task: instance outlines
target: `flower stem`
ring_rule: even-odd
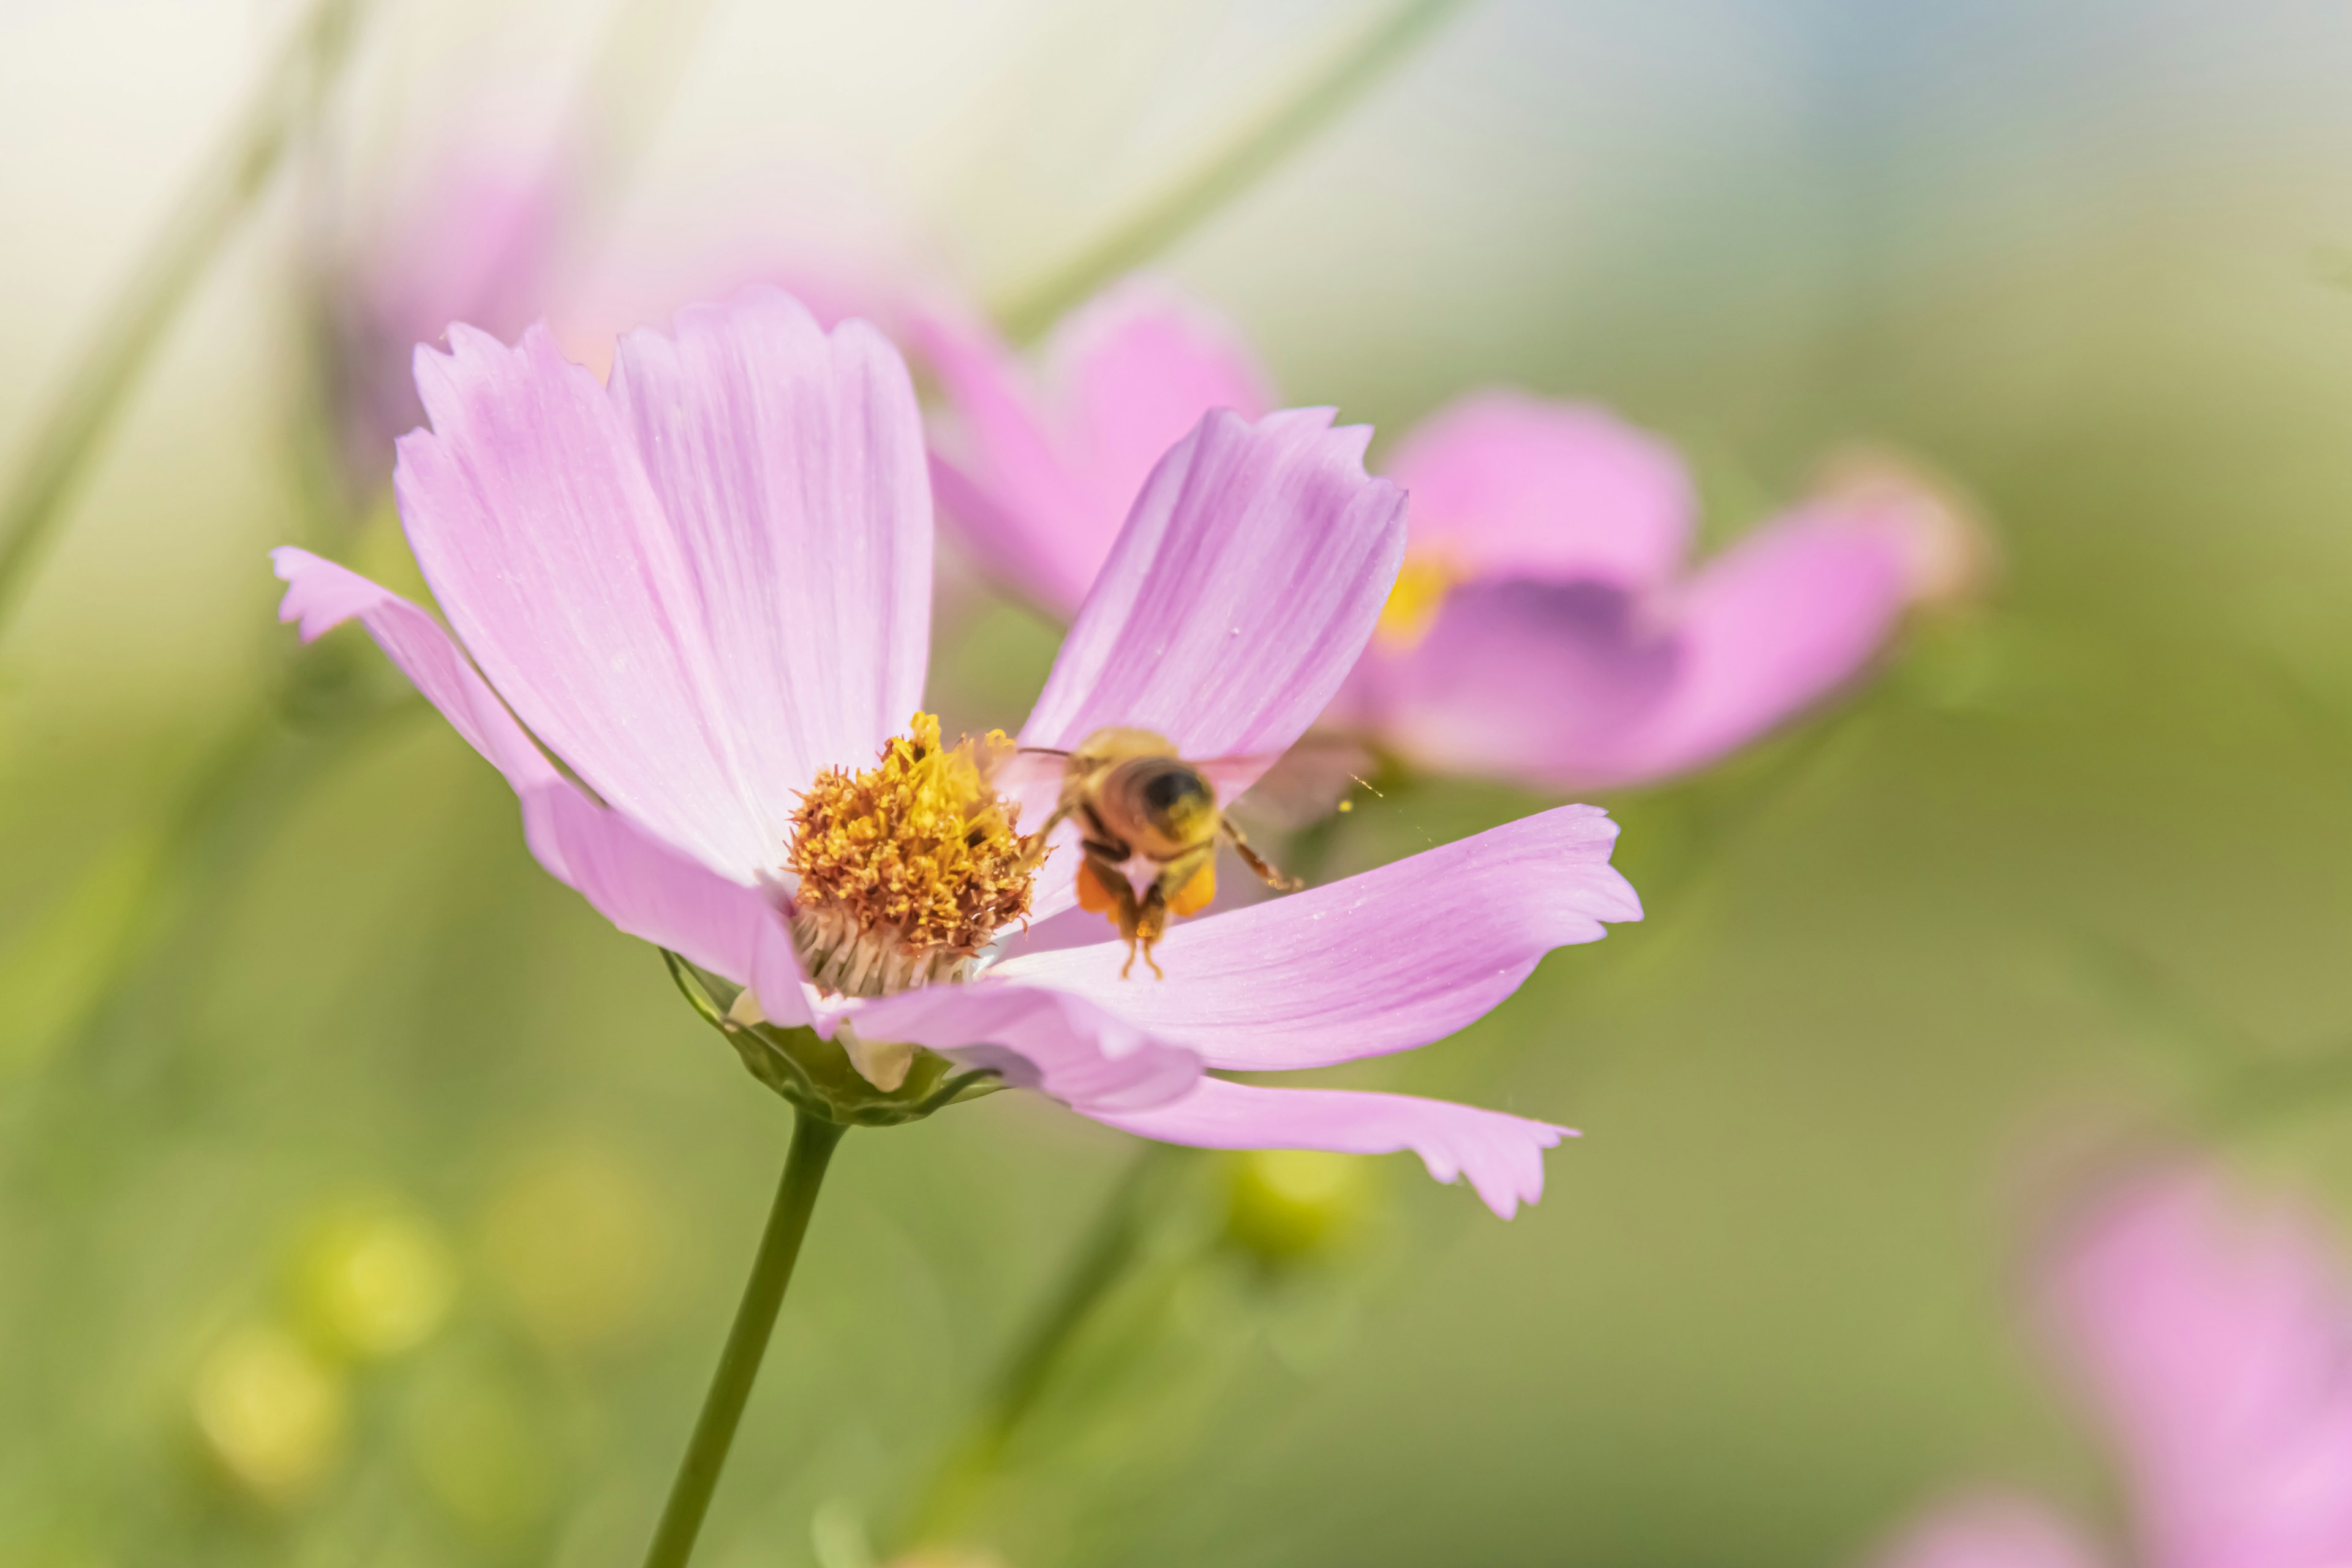
[[[645,1561],[646,1568],[683,1568],[689,1559],[768,1343],[831,1155],[847,1127],[797,1110],[795,1129],[784,1170],[750,1278],[712,1381]]]
[[[1174,1173],[1203,1156],[1199,1149],[1145,1141],[1024,1334],[1017,1341],[992,1380],[986,1404],[971,1419],[910,1510],[903,1539],[908,1548],[940,1543],[994,1471],[1006,1447],[1087,1322],[1128,1272],[1146,1228],[1155,1197]],[[1310,883],[1320,880],[1344,819],[1336,813],[1293,836],[1284,849],[1284,868]]]
[[[1360,96],[1462,4],[1464,0],[1398,0],[1245,122],[1236,127],[1198,162],[1111,222],[1067,261],[1003,301],[994,314],[1015,340],[1032,339],[1104,283],[1159,253],[1198,223],[1247,189]]]
[[[9,491],[0,498],[0,615],[11,605],[21,579],[53,530],[77,475],[185,299],[224,244],[268,186],[297,133],[308,124],[348,52],[359,0],[316,0],[278,64],[268,74],[244,122],[184,196],[63,387],[49,402],[51,415],[34,438],[28,457]]]
[[[904,1537],[910,1548],[937,1543],[989,1479],[1005,1448],[1092,1315],[1125,1275],[1135,1255],[1153,1195],[1165,1174],[1193,1151],[1148,1141],[1139,1149],[1045,1304],[997,1371],[982,1408],[974,1415],[911,1510]]]

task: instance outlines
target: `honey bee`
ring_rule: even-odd
[[[1139,952],[1156,976],[1165,977],[1151,953],[1171,915],[1190,916],[1208,905],[1215,892],[1215,850],[1221,837],[1262,880],[1280,891],[1294,891],[1305,884],[1276,870],[1256,853],[1237,826],[1220,810],[1214,785],[1202,765],[1184,760],[1165,738],[1148,730],[1113,727],[1097,730],[1072,751],[1024,747],[1025,753],[1063,759],[1057,804],[1040,827],[1026,838],[1025,862],[1032,867],[1043,859],[1051,832],[1067,818],[1080,822],[1082,861],[1075,879],[1079,907],[1109,916],[1129,946],[1121,978],[1129,975]],[[1139,858],[1155,870],[1139,898],[1127,870]]]

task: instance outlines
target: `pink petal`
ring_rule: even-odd
[[[1350,682],[1349,720],[1377,731],[1401,756],[1433,772],[1493,774],[1554,790],[1613,788],[1652,783],[1712,762],[1815,701],[1857,674],[1889,637],[1911,595],[1917,539],[1908,512],[1885,506],[1823,501],[1762,528],[1710,563],[1685,588],[1648,601],[1601,581],[1559,584],[1509,580],[1475,583],[1451,593],[1425,637],[1402,655],[1373,647]]]
[[[933,470],[945,514],[985,568],[1059,616],[1074,614],[1112,546],[1138,489],[1160,457],[1210,410],[1224,406],[1254,418],[1272,404],[1264,376],[1240,340],[1206,314],[1151,284],[1130,282],[1108,292],[1064,321],[1047,346],[1045,374],[1034,384],[1014,354],[978,321],[935,314],[918,322],[917,340],[955,416]]]
[[[1027,953],[1001,963],[990,973],[1007,981],[1053,987],[1084,996],[1155,1037],[1193,1048],[1211,1068],[1248,1070],[1303,1068],[1416,1047],[1461,1029],[1512,994],[1551,948],[1600,939],[1604,922],[1640,919],[1637,897],[1608,860],[1618,829],[1599,808],[1570,805],[1340,881],[1179,925],[1157,949],[1167,980],[1119,979],[1123,942]]]
[[[885,339],[862,321],[846,321],[828,335],[792,298],[770,288],[748,292],[728,306],[698,306],[678,313],[671,335],[639,330],[620,340],[610,393],[630,431],[678,543],[690,584],[689,614],[713,656],[719,721],[745,789],[757,799],[778,858],[796,793],[827,764],[865,763],[920,705],[927,671],[932,533],[919,416],[904,364]]]
[[[1651,624],[1641,604],[1622,589],[1599,581],[1561,584],[1520,579],[1476,583],[1452,592],[1423,640],[1402,656],[1370,651],[1350,684],[1363,706],[1356,721],[1375,727],[1396,755],[1425,771],[1508,778],[1538,789],[1568,790],[1625,782],[1620,753],[1675,698],[1686,655],[1681,640]]]
[[[580,893],[621,931],[676,952],[700,966],[752,988],[769,1021],[788,1026],[811,1023],[814,1016],[787,924],[768,892],[734,882],[669,846],[618,811],[596,806],[566,781],[528,792],[522,799],[527,841],[542,865]]]
[[[1591,580],[1638,589],[1671,580],[1687,550],[1694,503],[1691,481],[1675,448],[1597,406],[1546,400],[1516,392],[1490,391],[1464,398],[1430,417],[1405,438],[1384,470],[1411,492],[1412,544],[1465,577],[1521,576],[1557,582]]]
[[[780,864],[793,792],[807,784],[807,760],[844,742],[857,714],[908,689],[908,604],[927,561],[912,538],[923,511],[912,395],[887,349],[848,328],[824,353],[811,344],[795,308],[769,292],[691,318],[674,351],[640,343],[633,378],[609,396],[587,371],[562,362],[543,328],[511,351],[471,329],[452,329],[449,354],[418,353],[417,381],[435,429],[404,437],[395,483],[412,546],[460,639],[522,721],[606,801],[713,867],[749,882]],[[755,608],[797,621],[846,591],[869,595],[870,616],[804,634],[761,630]],[[818,668],[784,673],[762,659],[809,649],[826,629],[836,635]],[[845,695],[804,713],[786,702],[837,680]],[[793,576],[813,559],[836,562],[841,576]],[[673,518],[664,500],[730,509]],[[826,550],[845,537],[873,541],[866,553]],[[879,730],[843,757],[859,762],[881,738]],[[795,476],[797,494],[776,488],[780,472]],[[733,571],[772,576],[722,582]]]
[[[1228,782],[1236,791],[1269,766],[1319,714],[1364,647],[1395,577],[1404,544],[1404,494],[1392,484],[1365,476],[1360,458],[1370,433],[1362,427],[1330,428],[1330,410],[1287,410],[1252,424],[1229,412],[1210,413],[1153,470],[1064,646],[1021,738],[1027,746],[1070,747],[1103,725],[1139,726],[1160,732],[1189,758],[1247,758]]]
[[[302,641],[310,642],[349,619],[360,619],[383,651],[471,746],[498,768],[519,795],[562,778],[436,621],[421,608],[373,582],[301,548],[287,546],[270,552],[276,575],[289,584],[278,613],[281,622],[298,622]]]
[[[273,552],[278,574],[289,584],[279,618],[299,621],[306,642],[348,619],[359,618],[385,652],[470,744],[499,769],[521,799],[528,843],[543,866],[625,931],[677,952],[706,968],[756,987],[771,1016],[783,1022],[805,1022],[806,1005],[788,930],[767,894],[721,877],[617,812],[598,807],[553,768],[441,627],[419,607],[356,574],[299,548]]]
[[[2097,1568],[2101,1559],[2075,1533],[2042,1506],[2027,1499],[1991,1494],[1948,1504],[1911,1529],[1892,1549],[1876,1558],[1877,1568]]]
[[[2190,1171],[2145,1182],[2105,1206],[2053,1266],[2051,1280],[2057,1320],[2128,1460],[2144,1536],[2158,1568],[2323,1568],[2352,1559],[2352,1295],[2321,1224],[2287,1205],[2239,1214],[2212,1180]]]
[[[1200,307],[1148,280],[1133,279],[1110,289],[1064,321],[1048,347],[1049,376],[1066,387],[1079,478],[1087,493],[1108,508],[1108,519],[1123,520],[1137,493],[1162,456],[1209,412],[1223,407],[1254,421],[1276,404],[1269,380],[1239,334]],[[1117,524],[1102,531],[1097,566],[1117,537]]]
[[[1224,1149],[1297,1149],[1368,1154],[1411,1150],[1420,1154],[1433,1178],[1444,1184],[1465,1175],[1484,1201],[1502,1218],[1511,1218],[1518,1204],[1538,1201],[1543,1187],[1542,1151],[1554,1146],[1570,1131],[1509,1115],[1438,1100],[1382,1093],[1265,1087],[1203,1078],[1188,1094],[1163,1106],[1139,1111],[1087,1112],[1108,1125],[1163,1142]]]
[[[1675,687],[1650,721],[1593,760],[1598,782],[1635,783],[1664,777],[1711,762],[1816,701],[1857,675],[1891,636],[1910,596],[1912,542],[1907,531],[1876,510],[1822,502],[1800,510],[1744,539],[1704,568],[1668,613],[1682,648]]]
[[[997,1067],[1014,1086],[1035,1089],[1087,1114],[1141,1110],[1181,1097],[1201,1078],[1202,1065],[1196,1054],[1160,1040],[1078,995],[983,979],[966,984],[929,987],[856,1005],[845,1014],[863,1039],[919,1044],[977,1066]]]

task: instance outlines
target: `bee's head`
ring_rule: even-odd
[[[1150,758],[1139,763],[1133,786],[1134,809],[1143,825],[1172,847],[1196,845],[1215,831],[1218,816],[1214,792],[1197,769],[1176,758]]]

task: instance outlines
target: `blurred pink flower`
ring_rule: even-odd
[[[1719,758],[1851,679],[1888,639],[1906,606],[1952,569],[1954,514],[1937,497],[1882,467],[1867,484],[1836,489],[1766,524],[1695,572],[1687,564],[1695,502],[1690,480],[1673,448],[1593,406],[1487,391],[1443,409],[1401,442],[1387,470],[1412,493],[1410,551],[1377,636],[1322,723],[1360,733],[1418,767],[1500,776],[1554,790],[1654,782]],[[945,515],[982,565],[1053,614],[1071,614],[1106,556],[1137,487],[1163,447],[1212,406],[1254,415],[1273,403],[1265,376],[1235,334],[1159,288],[1129,282],[1079,310],[1054,334],[1039,375],[971,319],[933,313],[913,331],[949,404],[932,468]]]
[[[355,494],[365,496],[383,482],[395,438],[424,422],[410,364],[417,344],[439,342],[452,322],[471,322],[502,337],[511,336],[544,310],[557,256],[577,195],[572,158],[491,156],[470,144],[446,156],[425,179],[394,198],[391,215],[373,215],[365,236],[326,269],[320,303],[331,393],[345,469]]]
[[[920,702],[927,658],[933,533],[919,419],[904,364],[882,336],[857,321],[827,334],[788,296],[761,289],[623,339],[606,387],[532,328],[515,349],[460,326],[446,353],[419,352],[416,381],[433,426],[401,439],[395,489],[411,546],[458,641],[414,604],[299,549],[275,552],[305,637],[353,617],[517,791],[534,856],[619,927],[750,988],[767,1021],[841,1039],[870,1079],[891,1041],[993,1068],[1094,1119],[1150,1138],[1207,1146],[1417,1152],[1440,1181],[1464,1174],[1499,1215],[1539,1194],[1542,1151],[1564,1130],[1516,1117],[1407,1096],[1241,1084],[1207,1072],[1309,1068],[1415,1047],[1461,1028],[1514,991],[1545,952],[1641,913],[1632,890],[1607,862],[1616,828],[1595,808],[1564,806],[1336,884],[1181,926],[1160,943],[1166,981],[1122,981],[1119,942],[982,955],[965,981],[855,997],[817,987],[794,937],[795,888],[783,868],[798,796],[828,767],[862,768]],[[1404,548],[1402,492],[1361,471],[1368,430],[1331,427],[1329,411],[1294,410],[1251,422],[1227,412],[1203,417],[1155,468],[1080,611],[1021,740],[1066,748],[1106,724],[1149,726],[1196,758],[1240,758],[1232,788],[1295,741],[1332,696],[1372,630]],[[1072,856],[1055,855],[1039,878],[1039,919],[1073,903]]]
[[[2242,1213],[2209,1173],[2178,1170],[2143,1180],[2101,1205],[2052,1255],[2043,1279],[2055,1337],[2116,1447],[2127,1484],[2139,1559],[2154,1568],[2332,1568],[2352,1560],[2352,1296],[2321,1222],[2287,1203]],[[1941,1512],[1887,1559],[1892,1568],[2037,1568],[2098,1560],[2051,1516],[2022,1501]]]
[[[2070,1526],[2033,1500],[1999,1493],[1983,1493],[1947,1504],[1906,1534],[1885,1559],[1886,1568],[2101,1568],[2102,1558],[2091,1552]]]

